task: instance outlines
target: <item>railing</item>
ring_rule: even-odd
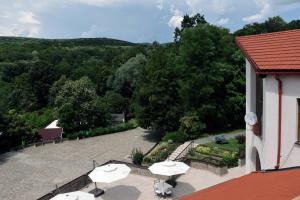
[[[194,145],[194,140],[190,141],[190,143],[178,156],[173,160],[178,161],[179,161],[193,149]]]

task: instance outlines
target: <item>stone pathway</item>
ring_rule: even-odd
[[[0,155],[0,200],[31,200],[36,199],[55,189],[55,184],[62,185],[91,170],[93,165],[91,161],[95,160],[100,164],[113,159],[120,160],[127,160],[133,148],[140,148],[144,152],[148,151],[157,143],[149,139],[149,135],[147,131],[140,128],[135,129],[123,132],[96,137],[76,141],[67,141],[57,144],[48,144],[44,146],[34,147],[27,148],[21,151]]]

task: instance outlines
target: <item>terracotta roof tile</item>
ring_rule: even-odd
[[[237,37],[236,42],[252,65],[256,68],[256,70],[261,72],[268,71],[274,72],[275,71],[300,71],[300,28],[295,30],[286,31],[264,34],[254,35]]]
[[[252,173],[236,179],[231,180],[221,184],[211,187],[181,198],[181,200],[215,200],[220,199],[241,200],[264,200],[268,199],[277,200],[290,200],[300,195],[300,169],[290,169],[290,170],[267,172]]]

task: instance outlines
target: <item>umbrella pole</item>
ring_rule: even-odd
[[[97,183],[95,182],[94,182],[96,190],[97,188],[98,190],[97,186]]]

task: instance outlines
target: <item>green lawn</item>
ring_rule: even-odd
[[[233,151],[237,152],[239,149],[239,148],[244,146],[244,144],[238,144],[238,141],[235,139],[233,138],[228,140],[228,144],[217,144],[214,142],[209,143],[205,144],[205,146],[212,147],[216,147],[227,150],[232,151]]]

